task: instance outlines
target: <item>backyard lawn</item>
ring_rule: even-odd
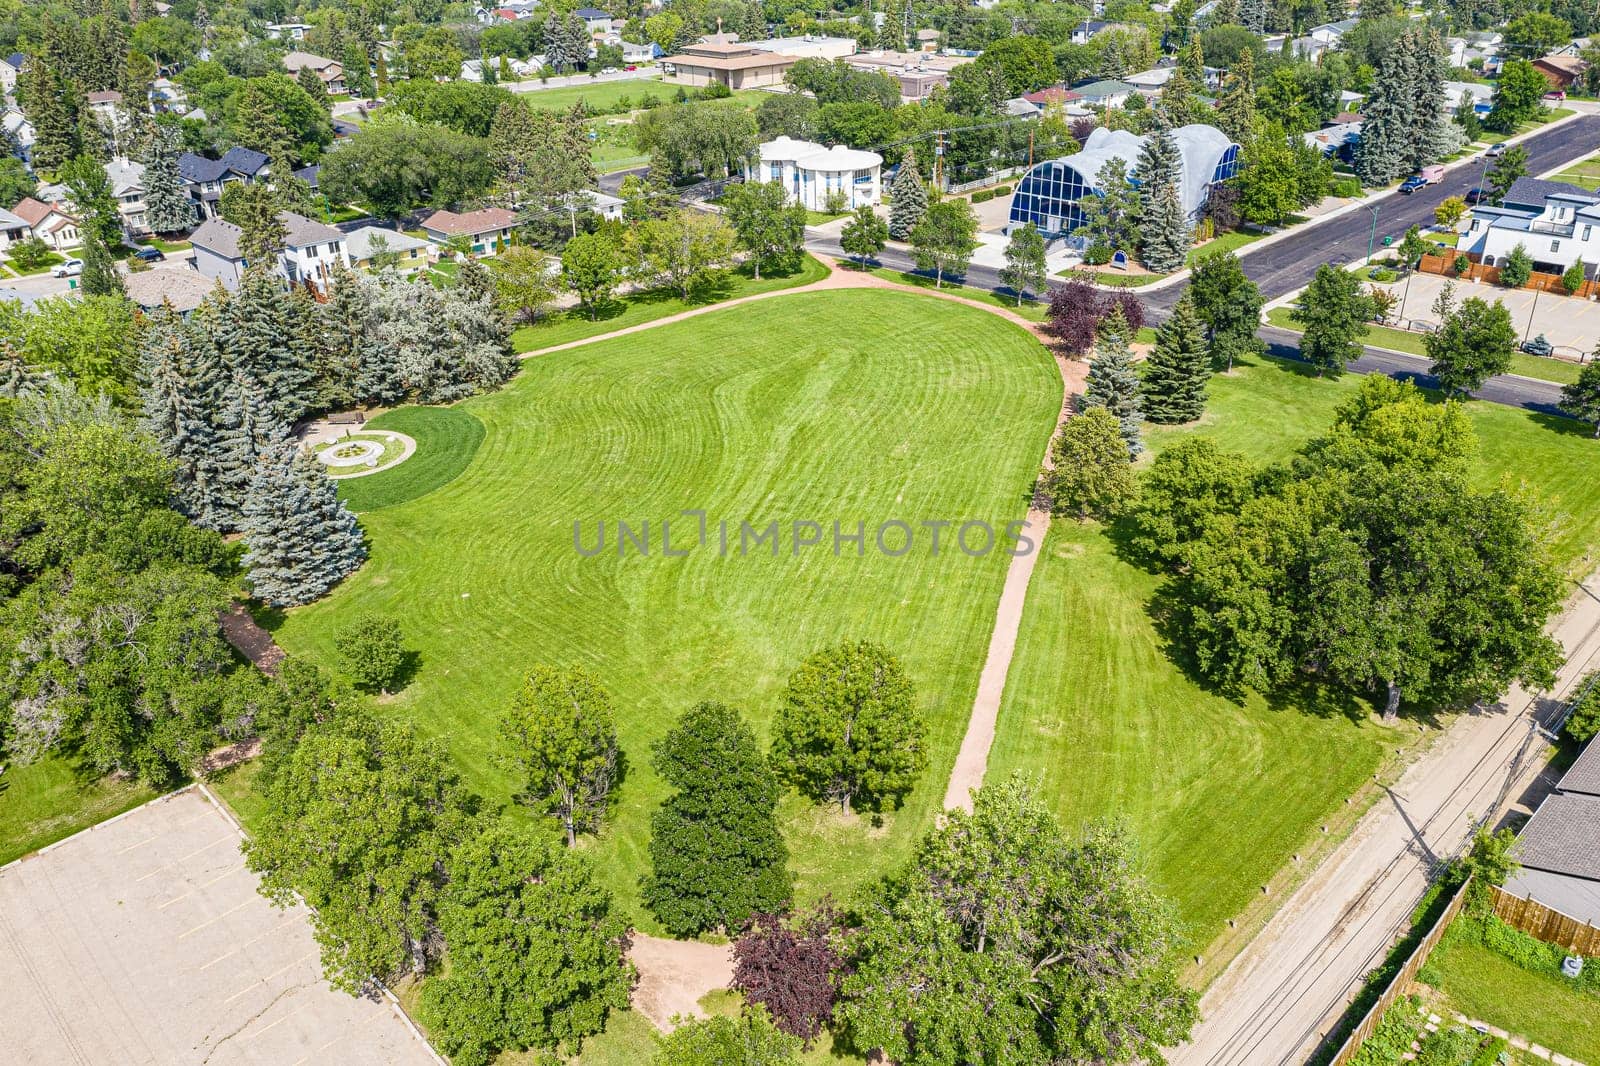
[[[1447,936],[1429,959],[1425,971],[1448,1005],[1471,1018],[1501,1028],[1585,1063],[1600,1063],[1600,997],[1576,989],[1566,978],[1532,972],[1475,940]]]
[[[813,256],[806,255],[797,269],[786,274],[774,273],[769,267],[758,281],[746,265],[729,273],[720,285],[686,300],[674,289],[655,289],[617,297],[592,320],[584,311],[575,308],[556,312],[534,324],[520,327],[511,335],[514,350],[524,353],[601,335],[703,306],[753,294],[802,286],[826,277],[829,269]]]
[[[1260,895],[1260,887],[1318,836],[1318,829],[1372,773],[1402,735],[1367,721],[1365,707],[1320,708],[1274,705],[1256,697],[1237,705],[1206,690],[1172,660],[1149,615],[1161,579],[1120,558],[1112,542],[1097,526],[1056,523],[1033,579],[1001,710],[989,774],[1016,769],[1041,776],[1045,790],[1069,824],[1104,816],[1122,817],[1138,834],[1159,887],[1174,898],[1198,951],[1225,930],[1224,922]],[[1481,439],[1478,469],[1482,481],[1522,483],[1547,504],[1559,530],[1552,546],[1560,563],[1574,576],[1593,569],[1600,526],[1600,451],[1577,423],[1474,401],[1466,407]],[[1353,393],[1361,378],[1315,379],[1295,364],[1263,358],[1213,379],[1208,412],[1197,426],[1146,430],[1152,450],[1196,432],[1264,461],[1280,459],[1328,425],[1334,408]]]
[[[637,902],[650,816],[665,794],[649,763],[649,745],[692,703],[711,698],[737,705],[764,734],[785,678],[808,652],[843,638],[883,641],[905,661],[929,727],[930,766],[904,809],[874,824],[788,798],[782,812],[802,899],[827,891],[842,896],[896,864],[935,817],[975,691],[1008,556],[969,557],[949,545],[896,557],[831,550],[831,523],[873,529],[888,520],[985,519],[998,528],[1021,517],[1061,400],[1061,380],[1047,352],[1025,331],[985,312],[908,293],[848,291],[793,295],[531,360],[504,391],[457,405],[484,424],[485,438],[464,473],[421,498],[365,513],[372,558],[329,598],[273,623],[286,650],[333,666],[337,634],[357,613],[376,610],[397,617],[421,663],[417,679],[382,711],[412,720],[450,749],[468,784],[494,804],[506,802],[514,783],[496,760],[498,721],[525,673],[537,663],[586,664],[613,692],[628,769],[615,819],[588,847],[630,914],[651,929]],[[795,557],[787,531],[780,551],[737,552],[740,521],[762,528],[770,521],[822,523],[829,540]],[[696,526],[683,509],[705,509],[711,524],[706,545],[679,559],[661,556],[660,521],[671,518],[673,546],[681,548]],[[651,555],[617,557],[617,521],[651,528]],[[608,551],[585,559],[574,547],[574,523],[589,547],[604,520]],[[719,558],[716,521],[730,520],[730,555]]]

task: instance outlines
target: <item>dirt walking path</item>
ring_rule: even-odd
[[[275,677],[285,656],[284,652],[275,642],[271,634],[257,624],[244,605],[236,604],[221,615],[220,624],[225,639],[247,659],[265,674]]]
[[[635,932],[628,956],[639,972],[639,981],[632,994],[632,1006],[663,1032],[670,1032],[675,1026],[675,1019],[706,1016],[698,1003],[708,992],[728,987],[734,972],[731,946],[659,938]]]
[[[1188,1044],[1168,1054],[1173,1066],[1258,1066],[1303,1062],[1341,1014],[1368,972],[1381,962],[1423,892],[1435,861],[1457,854],[1480,816],[1495,818],[1514,805],[1530,801],[1544,767],[1543,744],[1532,731],[1536,724],[1548,725],[1581,678],[1600,662],[1600,575],[1595,573],[1576,591],[1550,629],[1569,654],[1552,694],[1534,695],[1514,687],[1502,702],[1459,717],[1363,818],[1349,838],[1313,872],[1203,996],[1201,1021]]]
[[[636,333],[748,303],[809,292],[848,289],[889,289],[958,302],[1003,317],[1043,339],[1045,335],[1040,325],[1002,307],[962,296],[956,291],[932,290],[901,284],[864,271],[845,268],[838,261],[817,253],[810,253],[830,268],[830,273],[821,279],[801,286],[758,293],[697,307],[609,332],[523,353],[518,357],[525,359],[571,349]]]

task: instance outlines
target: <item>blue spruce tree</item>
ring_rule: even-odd
[[[243,561],[255,596],[276,606],[299,606],[321,597],[361,566],[367,555],[363,532],[356,518],[338,498],[336,488],[315,459],[292,441],[284,441],[262,464],[251,481],[243,509],[242,530],[247,547]]]

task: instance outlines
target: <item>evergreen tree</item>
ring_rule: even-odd
[[[311,365],[315,353],[306,350],[299,335],[295,305],[276,274],[263,265],[247,268],[237,292],[227,301],[219,344],[223,352],[261,392],[275,420],[290,426],[310,408],[313,387]]]
[[[174,490],[184,513],[203,527],[216,530],[227,528],[228,507],[221,495],[222,487],[215,476],[218,441],[205,404],[214,394],[201,376],[206,368],[196,365],[186,326],[167,303],[150,315],[140,365],[141,428],[155,440],[163,456],[175,462]]]
[[[1136,243],[1138,206],[1137,193],[1128,179],[1125,160],[1114,156],[1101,165],[1096,175],[1096,183],[1101,191],[1099,196],[1087,196],[1078,202],[1084,222],[1074,233],[1087,235],[1093,244],[1105,250],[1107,259],[1112,251],[1132,249]]]
[[[83,92],[68,76],[49,61],[39,56],[29,56],[19,74],[16,91],[22,110],[34,127],[35,139],[31,152],[31,161],[36,170],[52,173],[81,152],[80,131],[83,127]]]
[[[285,245],[286,231],[280,215],[282,208],[274,190],[263,184],[233,183],[229,203],[222,205],[226,220],[240,227],[239,248],[247,266],[265,265],[269,268],[276,265],[280,253]]]
[[[1148,421],[1159,424],[1181,424],[1197,420],[1204,412],[1211,359],[1205,340],[1202,323],[1196,311],[1192,297],[1186,292],[1176,305],[1171,316],[1157,330],[1154,347],[1146,362],[1141,390],[1143,413]]]
[[[1194,89],[1199,90],[1206,85],[1203,48],[1200,37],[1193,34],[1179,52],[1179,68]],[[1245,53],[1251,53],[1251,49],[1245,49],[1241,54],[1241,59]]]
[[[268,604],[296,607],[319,598],[360,567],[367,554],[363,533],[357,520],[338,497],[336,485],[326,475],[319,462],[289,439],[267,458],[251,481],[243,509],[242,530],[247,547],[243,560],[254,595]]]
[[[83,266],[79,281],[80,291],[87,296],[99,296],[106,295],[125,296],[125,290],[120,272],[116,268],[116,262],[103,239],[97,235],[85,233],[81,254]]]
[[[1228,75],[1224,90],[1216,105],[1215,124],[1235,142],[1242,145],[1247,144],[1254,134],[1256,93],[1253,50],[1247,48],[1242,51]]]
[[[1259,36],[1265,34],[1266,12],[1266,0],[1239,0],[1239,24],[1250,30]]]
[[[1166,116],[1158,111],[1151,132],[1145,136],[1134,174],[1138,184],[1141,259],[1152,272],[1167,273],[1181,266],[1187,254],[1189,243],[1189,226],[1176,190],[1181,174],[1181,155]]]
[[[168,234],[190,228],[195,222],[194,204],[186,194],[178,166],[179,149],[176,131],[167,126],[156,126],[153,131],[145,157],[144,179],[147,224],[157,234]]]
[[[290,440],[289,428],[276,417],[264,393],[253,379],[235,367],[228,380],[223,408],[215,428],[216,446],[212,462],[214,479],[217,487],[212,516],[219,529],[238,530],[244,525],[244,509],[257,476],[272,456]]]
[[[1090,361],[1082,402],[1085,408],[1103,407],[1118,419],[1122,435],[1131,457],[1141,452],[1140,430],[1143,420],[1140,393],[1140,378],[1129,349],[1129,327],[1121,309],[1118,305],[1100,325],[1096,340],[1094,357]]]
[[[653,748],[655,769],[674,790],[652,817],[650,843],[651,872],[641,879],[643,901],[672,936],[687,936],[714,929],[737,930],[755,913],[781,911],[791,896],[791,879],[786,867],[788,853],[775,817],[781,786],[754,733],[736,710],[708,701],[690,710]]]
[[[928,193],[918,169],[914,154],[908,151],[899,170],[890,185],[891,200],[889,216],[889,233],[892,238],[902,241],[909,239],[911,233],[922,220],[928,209]]]
[[[1600,438],[1600,351],[1582,369],[1576,382],[1563,386],[1560,405],[1561,410],[1573,418],[1594,425],[1596,438]],[[1600,685],[1592,691],[1600,692]]]
[[[1400,33],[1379,61],[1371,93],[1363,107],[1364,123],[1354,159],[1354,170],[1365,185],[1383,185],[1409,171],[1435,161],[1432,153],[1438,145],[1438,124],[1451,120],[1444,108],[1443,84],[1449,68],[1437,33],[1420,26],[1410,26]]]

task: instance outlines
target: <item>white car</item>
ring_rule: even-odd
[[[81,275],[84,265],[81,259],[74,257],[68,259],[64,262],[53,267],[50,272],[52,277],[63,278]]]

